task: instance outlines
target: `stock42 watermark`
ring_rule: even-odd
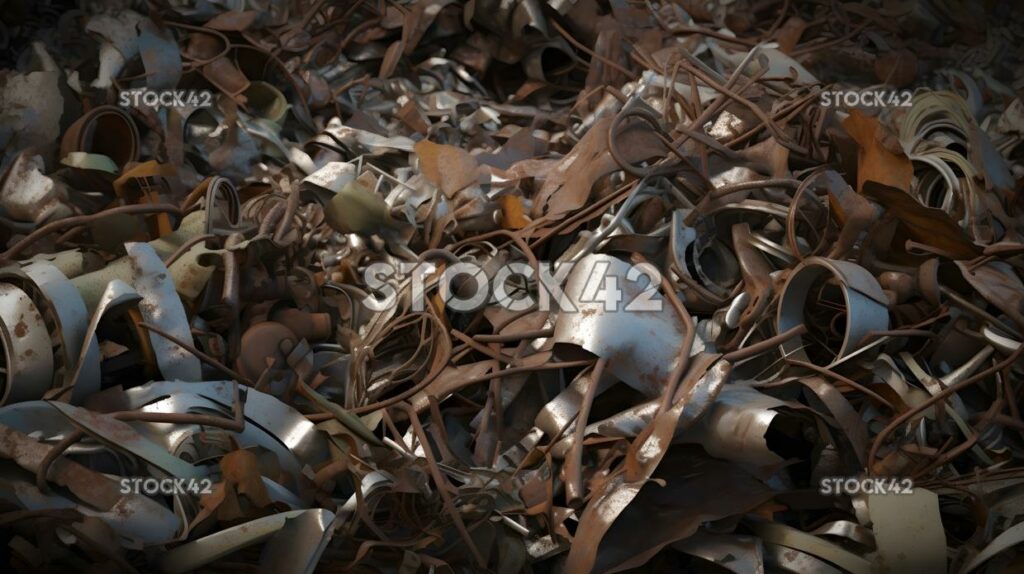
[[[122,477],[119,483],[119,494],[167,495],[165,496],[211,494],[213,490],[213,480],[206,478],[201,479],[187,478],[167,478],[139,477]]]
[[[864,89],[860,90],[846,89],[824,90],[819,96],[819,105],[823,107],[868,108],[878,108],[911,107],[913,95],[912,90],[876,89]]]
[[[543,311],[557,309],[564,312],[578,312],[580,304],[592,308],[599,306],[606,311],[657,312],[662,310],[664,303],[657,291],[662,275],[650,262],[631,265],[623,272],[613,271],[607,261],[600,261],[582,270],[586,276],[575,282],[571,297],[564,292],[566,280],[578,264],[573,262],[565,262],[555,265],[539,261],[536,269],[527,263],[513,262],[491,269],[465,260],[445,267],[441,270],[431,262],[403,262],[396,266],[381,262],[368,265],[363,272],[363,279],[372,292],[361,302],[372,311],[382,311],[397,305],[400,291],[410,293],[412,310],[419,311],[425,310],[427,286],[436,284],[439,294],[447,309],[463,312],[473,312],[487,305],[499,305],[511,311],[522,311],[534,307]]]
[[[208,90],[184,90],[178,89],[156,90],[145,88],[133,88],[119,92],[118,104],[122,107],[147,107],[156,109],[176,107],[192,107],[197,108],[213,106],[213,93]]]
[[[912,479],[908,478],[882,477],[823,477],[819,483],[819,493],[826,496],[834,496],[845,495],[852,496],[861,494],[878,495],[906,495],[913,494],[914,484]]]

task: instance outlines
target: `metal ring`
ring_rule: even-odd
[[[3,347],[6,371],[0,398],[0,404],[8,404],[41,398],[50,387],[53,376],[53,359],[50,336],[41,313],[25,292],[9,283],[0,283],[0,337]]]
[[[854,352],[867,334],[873,331],[881,331],[889,329],[889,319],[887,305],[888,300],[876,279],[864,268],[853,263],[819,257],[809,257],[793,271],[783,290],[778,308],[777,323],[777,332],[781,333],[805,323],[804,311],[811,288],[821,277],[830,275],[838,279],[846,308],[846,323],[843,341],[830,365],[835,363]],[[783,354],[808,362],[813,362],[804,350],[807,344],[805,337],[795,337],[780,344]]]
[[[47,329],[60,338],[59,356],[55,356],[53,387],[65,384],[70,377],[79,358],[88,327],[90,317],[80,293],[63,273],[51,263],[36,261],[20,269],[5,270],[0,276],[4,280],[26,292],[37,306],[43,316]],[[85,360],[71,397],[72,404],[80,404],[84,398],[100,389],[100,353],[97,339],[94,334],[88,341],[89,348],[85,356]]]

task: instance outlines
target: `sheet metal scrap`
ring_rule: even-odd
[[[0,36],[0,543],[13,571],[536,572],[805,572],[996,573],[1024,571],[1024,76],[1024,11],[1008,0],[984,3],[725,1],[269,1],[257,2],[4,1]]]

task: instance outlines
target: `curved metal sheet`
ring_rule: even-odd
[[[175,286],[169,271],[152,246],[146,243],[126,243],[126,248],[133,272],[135,288],[142,297],[138,307],[145,321],[154,325],[183,341],[193,341],[185,308],[175,290]],[[160,335],[150,332],[149,336],[160,372],[167,378],[193,381],[202,379],[201,363],[192,353]]]
[[[87,347],[80,373],[71,393],[70,401],[74,404],[80,404],[86,397],[100,389],[100,352],[97,338],[94,333],[86,337],[89,323],[89,314],[79,292],[70,281],[57,267],[45,262],[35,262],[23,268],[24,273],[35,282],[37,287],[47,299],[57,320],[65,355],[64,360],[65,367],[63,384],[69,383],[73,364],[82,351],[83,343]]]

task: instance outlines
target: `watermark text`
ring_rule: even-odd
[[[898,495],[905,494],[912,494],[914,486],[912,480],[908,478],[882,477],[823,477],[819,483],[819,493],[826,496],[869,494],[883,495],[890,494]]]
[[[913,95],[912,91],[908,90],[878,89],[870,89],[866,90],[824,90],[819,96],[819,105],[826,107],[865,108],[879,108],[910,107]]]
[[[213,480],[206,478],[201,479],[185,478],[167,478],[139,477],[125,477],[120,479],[119,492],[123,494],[165,495],[169,496],[178,495],[192,495],[209,494],[213,492]]]
[[[180,90],[176,89],[160,90],[154,90],[146,88],[135,88],[119,92],[118,104],[122,107],[147,107],[157,109],[175,107],[211,107],[213,103],[213,93],[208,90]]]

